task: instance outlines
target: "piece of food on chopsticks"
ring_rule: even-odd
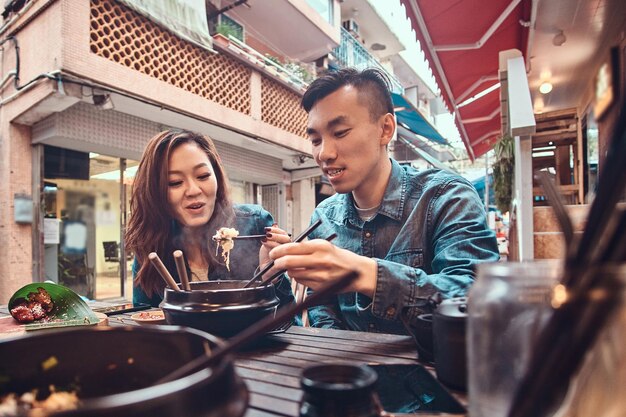
[[[36,292],[29,293],[27,297],[17,302],[10,310],[10,314],[20,323],[28,323],[46,318],[48,314],[52,311],[54,304],[51,299],[50,295],[43,287],[38,287]]]
[[[230,271],[230,252],[234,247],[234,238],[238,236],[239,232],[233,228],[229,228],[223,227],[218,229],[212,239],[217,242],[216,253],[217,257],[220,247],[222,251],[222,257],[225,263],[227,270]]]
[[[25,330],[33,330],[41,328],[96,324],[100,321],[98,317],[80,296],[70,289],[64,286],[49,282],[41,282],[28,284],[16,291],[10,299],[8,305],[11,316],[20,323],[25,324]]]

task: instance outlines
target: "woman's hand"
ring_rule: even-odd
[[[350,286],[346,288],[345,292],[355,291],[371,297],[375,294],[377,275],[377,264],[374,259],[359,255],[345,249],[340,248],[325,240],[315,239],[305,242],[282,245],[271,251],[271,256],[275,261],[275,269],[286,269],[289,277],[306,286],[315,290],[323,287],[353,271],[357,271],[360,275]]]
[[[269,253],[272,249],[282,244],[289,243],[291,242],[291,238],[287,232],[279,227],[275,222],[271,227],[266,227],[265,229],[266,237],[262,241],[262,245],[259,252],[259,265],[262,269],[271,259]],[[264,275],[268,276],[277,271],[277,269],[273,269]]]

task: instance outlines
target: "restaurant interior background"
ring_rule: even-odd
[[[175,15],[156,6],[148,11],[134,0],[12,0],[5,2],[0,29],[1,52],[0,119],[0,232],[0,304],[25,283],[49,279],[65,283],[89,298],[131,297],[130,255],[122,245],[134,168],[149,137],[168,127],[190,128],[213,137],[231,180],[235,202],[262,203],[286,230],[296,234],[306,227],[314,206],[333,191],[313,161],[305,133],[306,115],[298,104],[307,84],[320,72],[349,66],[378,67],[389,73],[399,128],[389,152],[399,161],[423,169],[434,167],[456,172],[473,181],[484,201],[493,226],[500,234],[503,258],[559,258],[562,239],[540,189],[532,181],[532,167],[547,170],[563,191],[575,219],[583,219],[617,114],[626,79],[626,10],[620,0],[496,0],[492,1],[364,0],[217,0],[189,2],[199,20],[191,25],[164,25],[161,19]],[[494,143],[503,135],[510,111],[498,53],[517,49],[525,64],[524,83],[530,95],[535,130],[519,138],[529,144],[524,203],[522,231],[508,248],[508,215],[493,209],[491,169]]]

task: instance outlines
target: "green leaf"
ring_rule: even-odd
[[[97,324],[99,320],[97,316],[79,295],[67,287],[52,283],[45,282],[41,283],[34,283],[28,284],[16,291],[11,298],[8,304],[10,310],[18,303],[23,300],[27,300],[30,293],[38,293],[38,288],[42,288],[48,292],[54,305],[52,311],[47,314],[48,318],[25,325],[26,330],[32,330],[40,328],[73,326],[82,325]]]

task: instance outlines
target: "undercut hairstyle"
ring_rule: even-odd
[[[344,86],[353,86],[358,92],[360,102],[369,109],[370,118],[374,121],[378,120],[382,116],[387,113],[394,114],[394,110],[390,90],[390,84],[388,76],[381,70],[376,68],[370,68],[360,71],[354,68],[345,68],[334,72],[330,72],[314,80],[309,86],[302,99],[301,104],[305,111],[309,113],[316,103]]]
[[[217,192],[213,214],[208,224],[226,225],[234,216],[226,172],[212,140],[207,136],[184,130],[170,129],[156,135],[150,139],[143,153],[132,187],[130,206],[130,215],[125,236],[126,247],[133,253],[140,267],[135,276],[134,285],[140,285],[149,297],[156,292],[162,291],[164,283],[157,271],[151,265],[148,259],[149,252],[156,252],[171,272],[175,266],[172,254],[175,249],[183,249],[178,226],[168,201],[169,172],[169,158],[173,151],[183,144],[190,143],[197,145],[200,151],[206,154],[213,168],[217,183]],[[202,249],[204,257],[208,260],[209,267],[216,262],[214,253],[206,247]],[[209,235],[212,228],[207,227]],[[208,235],[206,241],[211,240]]]

